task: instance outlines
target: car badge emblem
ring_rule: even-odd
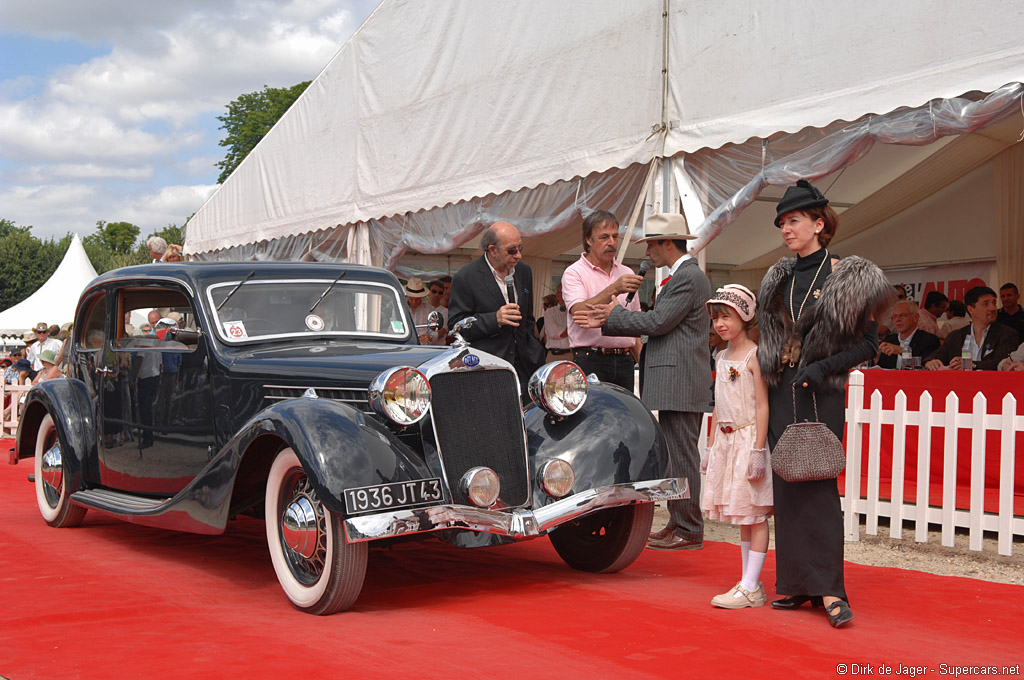
[[[465,366],[469,367],[473,367],[479,364],[480,359],[479,356],[472,354],[468,354],[463,357],[463,362]]]
[[[315,332],[321,331],[324,329],[325,325],[323,318],[315,314],[310,314],[305,317],[305,324],[308,329]]]

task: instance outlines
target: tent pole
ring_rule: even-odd
[[[636,202],[628,223],[625,236],[620,243],[618,251],[616,255],[616,261],[620,263],[624,257],[625,251],[628,246],[638,218],[645,204],[650,185],[658,165],[659,159],[655,158],[651,162],[645,181]]]

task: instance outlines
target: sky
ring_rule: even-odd
[[[177,0],[173,2],[142,2],[138,0],[0,0],[0,217],[33,228],[32,233],[43,239],[77,233],[84,237],[95,230],[97,221],[127,221],[139,226],[143,237],[170,224],[182,225],[214,191],[225,149],[218,144],[224,133],[217,118],[237,96],[269,87],[286,87],[315,78],[378,4],[378,0]]]

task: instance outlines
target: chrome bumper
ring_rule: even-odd
[[[412,509],[398,509],[381,513],[350,518],[344,521],[347,541],[353,543],[404,535],[450,529],[458,529],[503,535],[518,538],[537,536],[575,518],[601,509],[632,504],[690,498],[686,478],[668,478],[600,487],[581,492],[537,509],[517,509],[502,511],[459,505],[445,505]]]

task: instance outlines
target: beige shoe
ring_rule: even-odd
[[[759,583],[756,591],[749,591],[742,586],[741,583],[737,583],[731,590],[725,593],[717,595],[712,599],[711,604],[717,607],[729,609],[736,609],[750,607],[757,607],[765,605],[767,600],[763,585]]]

